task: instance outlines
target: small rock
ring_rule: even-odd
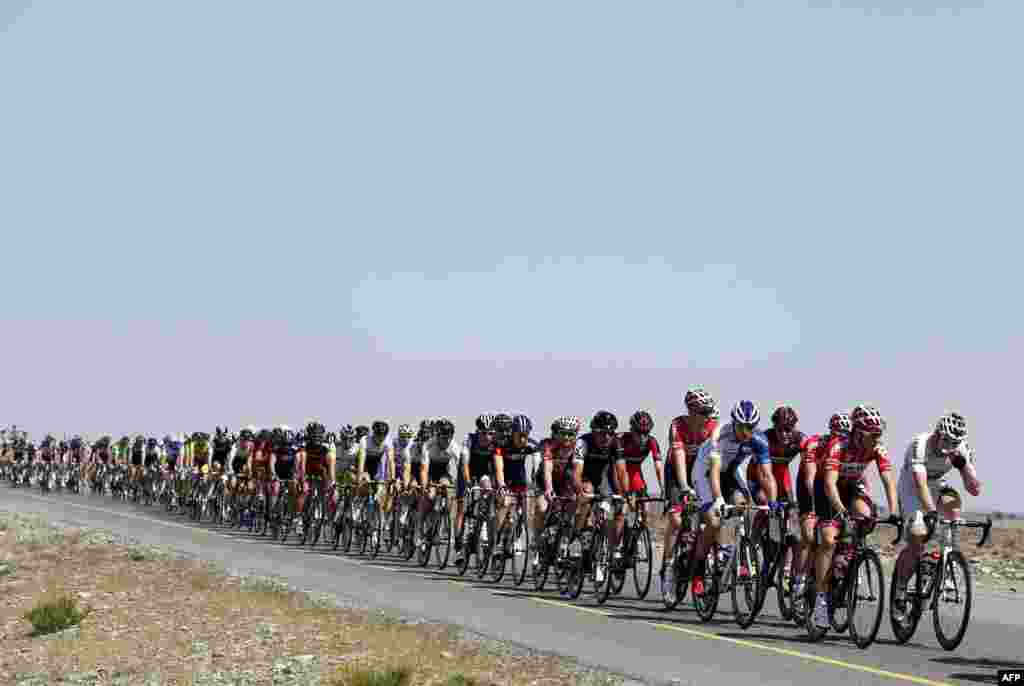
[[[82,599],[86,599],[91,598],[93,594],[88,592],[78,592],[78,596]]]
[[[451,653],[446,651],[442,651],[441,653],[441,657],[447,660],[449,660],[453,659],[454,655]]]

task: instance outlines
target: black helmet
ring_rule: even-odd
[[[358,441],[365,437],[369,435],[370,431],[369,427],[364,425],[360,425],[356,427],[356,436]]]
[[[475,421],[475,425],[478,432],[491,432],[496,430],[495,425],[495,416],[491,414],[480,414]]]
[[[791,406],[782,405],[773,412],[771,419],[773,425],[787,429],[791,429],[795,427],[798,422],[798,416],[795,410]]]
[[[591,431],[602,431],[613,432],[617,430],[618,426],[618,421],[614,414],[608,411],[602,410],[595,414],[590,424]]]
[[[308,442],[320,443],[325,441],[326,437],[326,430],[323,424],[315,421],[312,421],[307,424],[305,431],[305,437]]]
[[[390,430],[390,426],[386,421],[382,420],[376,420],[371,424],[372,430],[373,435],[387,435]]]
[[[654,424],[653,419],[647,411],[643,410],[639,410],[630,417],[630,429],[637,433],[644,434],[649,433],[653,430]]]
[[[455,434],[455,425],[448,419],[442,418],[437,420],[434,425],[434,430],[436,436],[450,438]]]
[[[508,433],[512,430],[513,422],[513,418],[508,414],[504,413],[500,413],[494,416],[494,429],[497,433],[502,434]]]

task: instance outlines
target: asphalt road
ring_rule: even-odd
[[[146,543],[170,546],[241,572],[279,575],[304,590],[332,593],[400,613],[459,624],[487,636],[562,655],[651,684],[786,684],[820,686],[838,680],[845,684],[914,683],[918,684],[995,683],[996,668],[1024,664],[1024,600],[1015,595],[976,592],[971,624],[961,649],[947,654],[935,640],[929,615],[924,617],[913,641],[906,645],[896,645],[885,617],[878,642],[863,652],[846,637],[827,637],[823,643],[809,644],[799,629],[779,619],[773,597],[754,626],[744,632],[724,614],[703,625],[687,603],[674,612],[665,612],[656,596],[656,575],[646,601],[637,599],[628,576],[622,595],[599,606],[585,592],[577,602],[566,602],[555,592],[535,593],[527,584],[517,589],[508,579],[498,586],[458,576],[451,570],[424,569],[384,554],[372,561],[319,548],[316,552],[209,525],[196,526],[184,517],[95,496],[43,495],[3,485],[0,489],[0,509],[43,514],[54,521],[111,529]],[[731,609],[729,597],[723,595],[720,613]]]

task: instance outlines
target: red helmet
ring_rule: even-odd
[[[854,429],[867,433],[875,435],[880,435],[884,432],[886,424],[884,419],[880,412],[874,407],[861,405],[856,408],[852,414],[851,418]]]
[[[684,402],[688,410],[693,414],[705,414],[714,409],[715,405],[714,398],[702,388],[699,387],[688,390],[684,397]]]

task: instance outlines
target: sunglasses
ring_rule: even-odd
[[[737,429],[746,432],[752,433],[756,429],[756,424],[736,423],[735,425]]]
[[[954,449],[960,446],[963,441],[950,437],[946,436],[942,436],[940,439],[940,444],[943,449],[950,450]]]
[[[576,438],[577,434],[573,432],[558,431],[554,434],[556,438],[563,440],[568,440]]]
[[[613,431],[609,431],[605,430],[606,431],[596,431],[593,433],[597,436],[605,437],[608,438],[613,437],[617,434]]]

